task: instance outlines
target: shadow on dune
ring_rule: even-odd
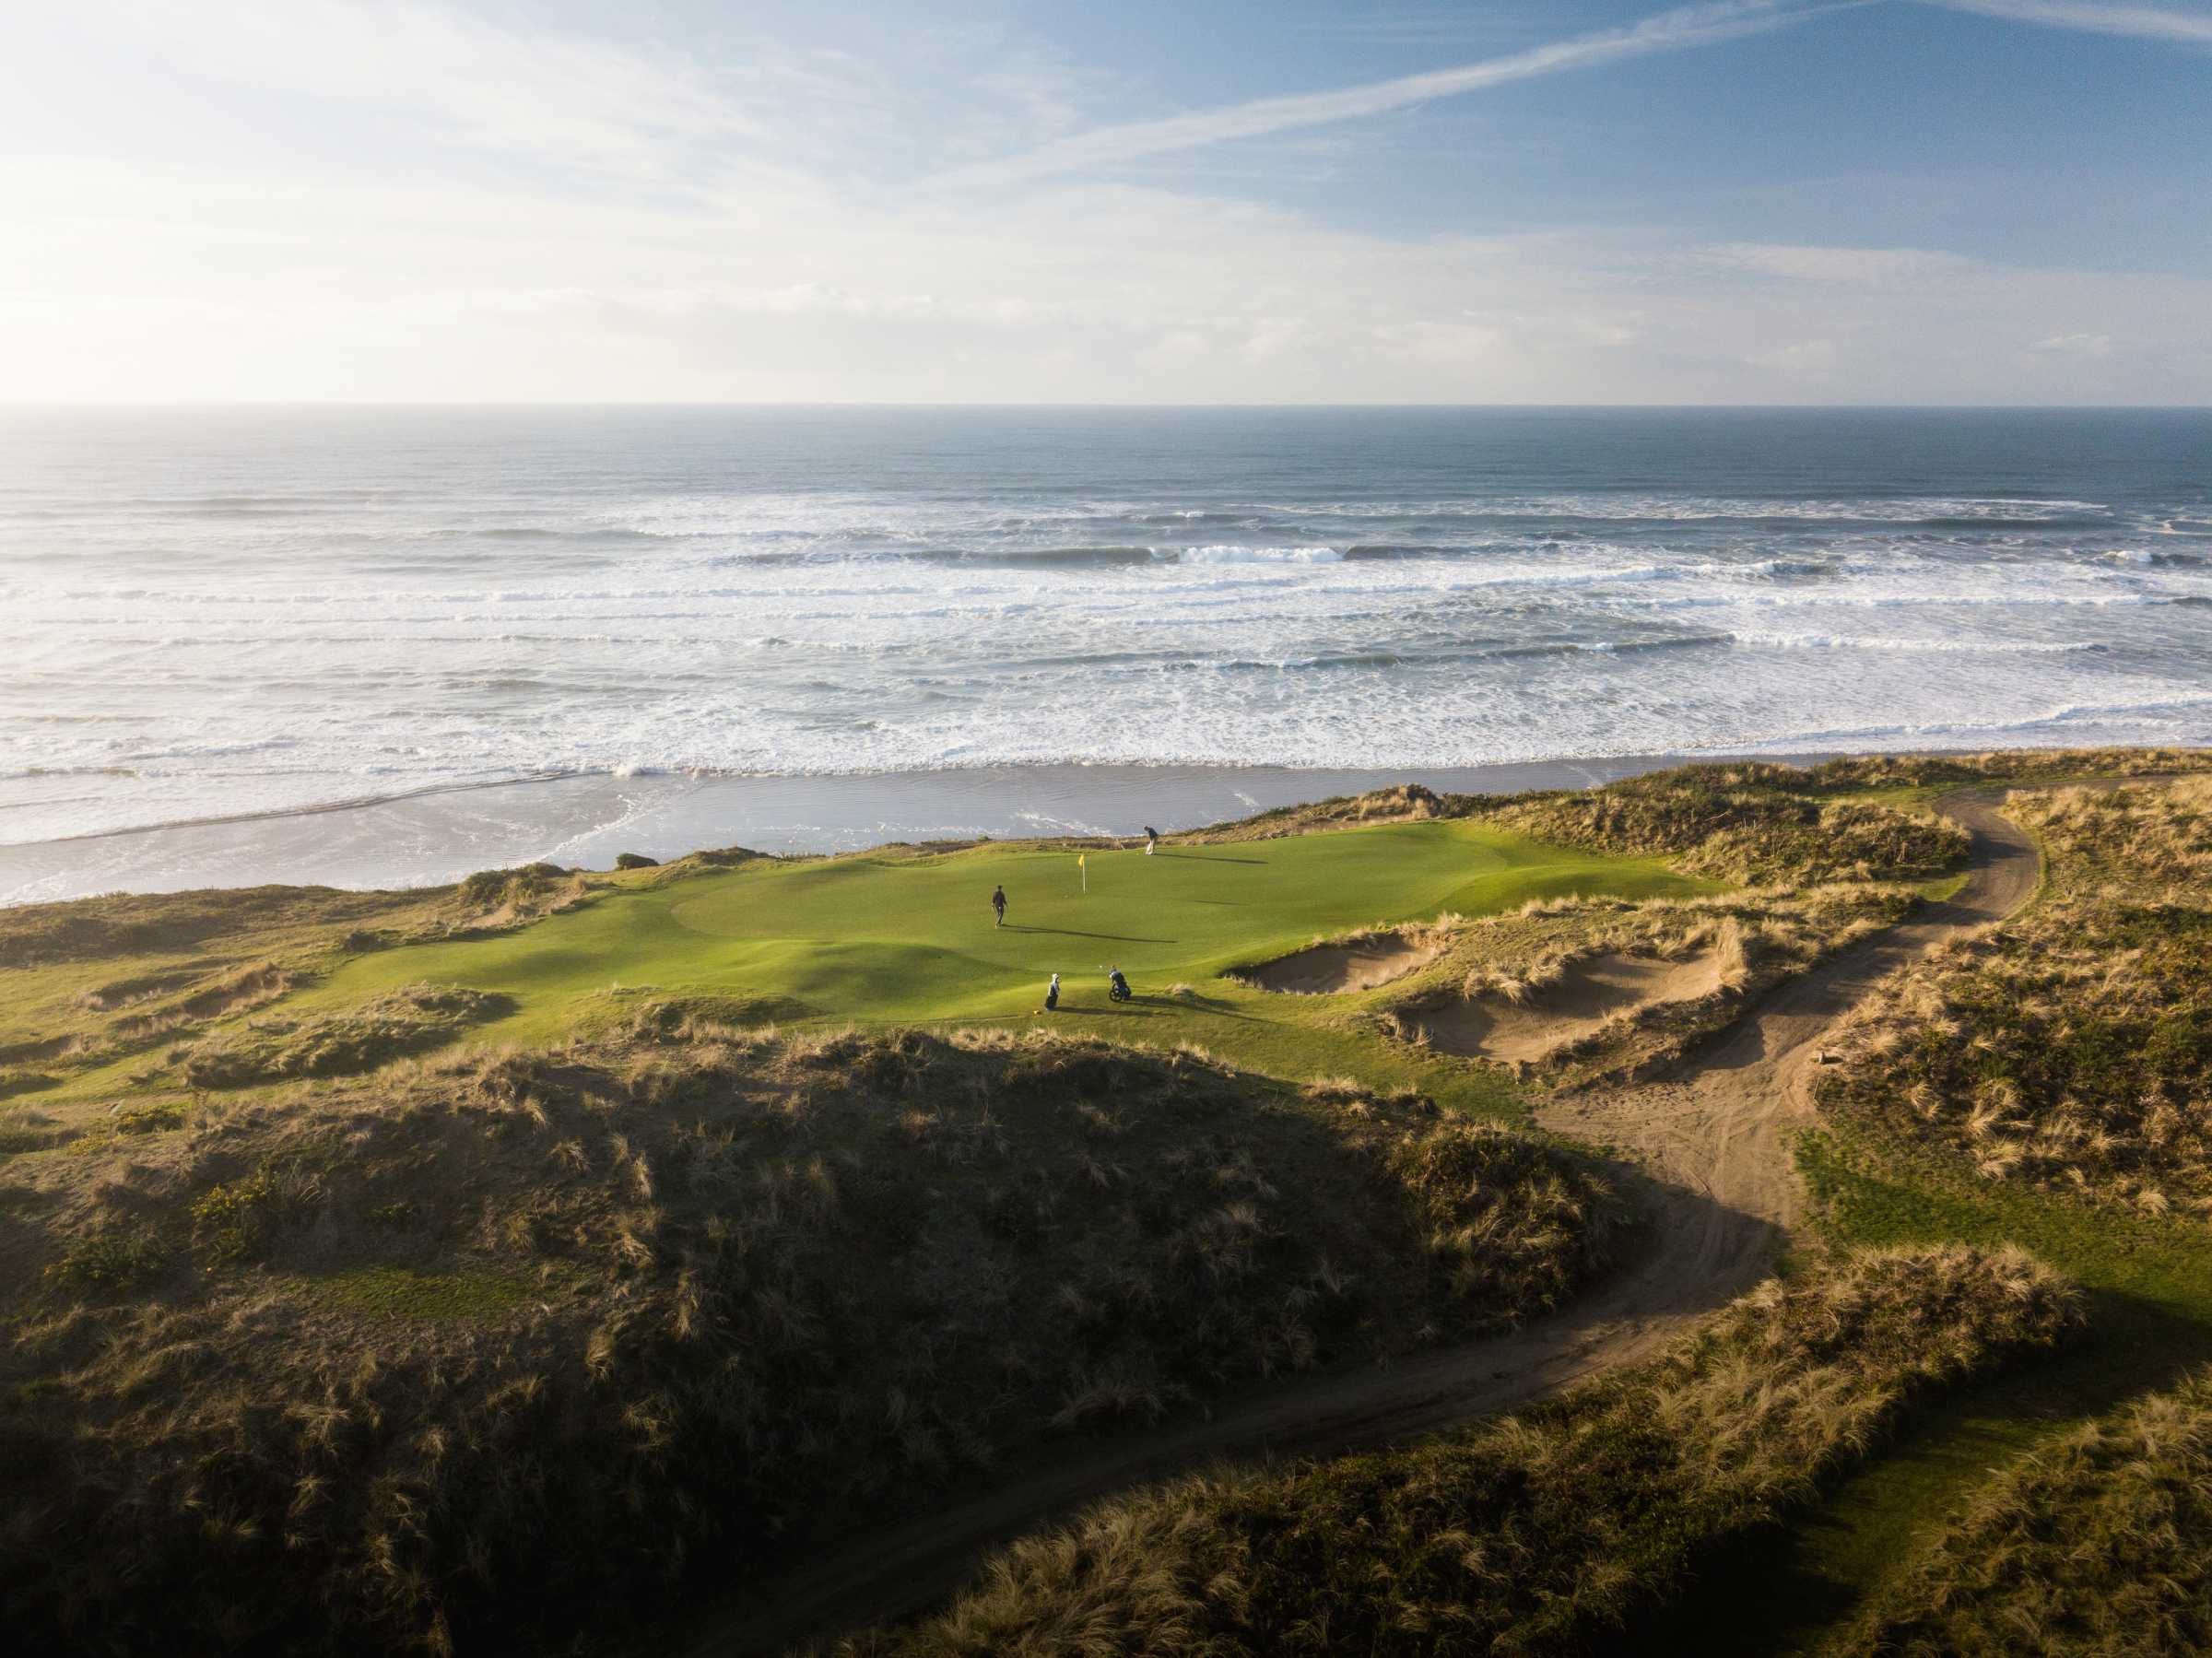
[[[1565,1308],[1515,1329],[1394,1363],[1300,1378],[1166,1433],[1135,1428],[999,1487],[948,1501],[892,1529],[832,1543],[803,1569],[757,1582],[738,1604],[705,1609],[664,1642],[664,1650],[700,1657],[781,1652],[794,1642],[904,1616],[954,1591],[991,1550],[1104,1496],[1220,1461],[1282,1455],[1330,1455],[1383,1445],[1469,1424],[1615,1365],[1653,1356],[1697,1320],[1758,1281],[1782,1238],[1774,1223],[1731,1208],[1685,1186],[1665,1185],[1621,1164],[1613,1170],[1646,1205],[1654,1248],[1632,1239],[1618,1268]]]

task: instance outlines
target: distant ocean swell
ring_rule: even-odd
[[[238,414],[217,441],[189,417],[0,420],[0,837],[15,841],[542,776],[829,775],[1056,763],[1436,768],[1661,752],[1794,752],[1816,747],[2212,740],[2211,417],[2183,412],[2054,417],[1459,411],[1160,413],[672,410]]]

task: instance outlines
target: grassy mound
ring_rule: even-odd
[[[1092,1427],[1157,1418],[1282,1372],[1381,1356],[1511,1323],[1569,1294],[1616,1250],[1620,1206],[1598,1172],[1550,1144],[1336,1083],[1300,1092],[1239,1076],[1203,1058],[1041,1038],[740,1034],[652,1022],[625,1043],[413,1061],[368,1080],[253,1097],[73,1147],[11,1236],[15,1332],[0,1373],[0,1451],[11,1471],[0,1558],[14,1623],[49,1644],[498,1645],[533,1651],[636,1612],[659,1613],[695,1559],[720,1582],[896,1504],[921,1502]]]
[[[1618,854],[1662,854],[1689,872],[1747,883],[1807,885],[1843,880],[1910,880],[1937,874],[1962,860],[1970,845],[1964,830],[1952,822],[1863,802],[1822,800],[1821,790],[1802,770],[1748,762],[1733,766],[1694,765],[1617,782],[1599,789],[1524,795],[1484,810],[1487,817],[1540,839]]]
[[[1665,1361],[1594,1384],[1554,1405],[1403,1451],[1187,1480],[1097,1509],[1070,1528],[1018,1545],[993,1562],[982,1587],[919,1628],[861,1637],[842,1650],[860,1653],[979,1654],[1011,1651],[1234,1654],[1314,1652],[1588,1652],[1679,1581],[1705,1549],[1765,1521],[1811,1489],[1825,1467],[1852,1457],[1912,1394],[2055,1343],[2079,1322],[2075,1295],[2025,1255],[1949,1249],[1861,1255],[1794,1281],[1770,1281]]]
[[[258,1007],[311,988],[353,958],[395,946],[512,931],[576,906],[606,881],[591,882],[548,864],[479,873],[454,886],[406,892],[356,892],[283,887],[100,898],[0,910],[0,1093],[43,1090],[162,1048],[182,1058],[182,1044]],[[190,1085],[225,1087],[299,1071],[241,1070],[220,1081],[211,1075]],[[158,1064],[145,1076],[113,1075],[108,1087],[141,1082],[161,1068]]]
[[[1821,789],[1946,787],[1992,782],[2030,783],[2063,782],[2088,777],[2137,777],[2212,770],[2212,749],[2138,747],[2009,750],[1981,752],[1860,756],[1823,762],[1803,773],[1809,786]]]
[[[422,895],[411,893],[347,892],[328,888],[266,887],[256,888],[105,897],[0,909],[0,963],[27,968],[135,955],[175,953],[255,931],[329,930],[372,925],[422,908]]]
[[[372,999],[345,1012],[300,1021],[267,1016],[199,1045],[182,1061],[185,1079],[195,1088],[231,1088],[286,1079],[355,1075],[445,1043],[465,1027],[495,1017],[512,1009],[510,998],[471,990],[418,984]]]
[[[2088,1424],[2004,1468],[1946,1528],[1930,1549],[1883,1592],[1830,1651],[1923,1655],[2019,1651],[2154,1656],[2212,1650],[2212,1372],[2197,1372],[2173,1390],[2140,1400],[2115,1419]]]
[[[1265,810],[1247,817],[1168,837],[1176,843],[1227,843],[1264,840],[1331,829],[1389,822],[1421,821],[1441,817],[1464,816],[1471,796],[1441,796],[1418,783],[1405,783],[1353,796],[1339,796]]]
[[[2074,790],[2016,799],[2013,809],[2041,833],[2050,859],[2048,900],[2006,926],[1928,961],[1900,982],[1860,1030],[1846,1064],[1822,1079],[1821,1103],[1908,1140],[1934,1141],[1966,1153],[1983,1175],[2130,1202],[2156,1214],[2176,1204],[2212,1213],[2212,1129],[2206,1089],[2212,1052],[2212,779],[2105,791]]]

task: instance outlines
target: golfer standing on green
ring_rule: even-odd
[[[1003,928],[1006,903],[1003,884],[995,888],[991,899],[992,907],[994,912],[996,925]]]

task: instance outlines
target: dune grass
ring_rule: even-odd
[[[1676,857],[1686,870],[1735,881],[1809,885],[1840,880],[1907,880],[1937,875],[1964,859],[1969,839],[1959,826],[1924,811],[1835,796],[1818,773],[1785,766],[1748,762],[1687,766],[1620,781],[1597,789],[1534,794],[1478,807],[1485,818],[1558,842],[1608,852],[1659,853]]]
[[[1912,1565],[1830,1645],[1834,1654],[1884,1652],[1909,1658],[2026,1650],[2149,1657],[2212,1649],[2212,1370],[2197,1370],[2172,1390],[2142,1397],[2113,1417],[2068,1432],[2002,1467]]]
[[[107,1143],[94,1188],[11,1233],[10,1343],[0,1353],[0,1589],[17,1633],[44,1649],[546,1650],[665,1612],[697,1572],[719,1587],[897,1509],[943,1498],[1097,1430],[1164,1419],[1290,1372],[1387,1357],[1519,1322],[1570,1297],[1625,1243],[1626,1210],[1594,1162],[1541,1138],[1334,1081],[1300,1090],[1236,1075],[1194,1053],[1159,1055],[1048,1034],[752,1034],[653,1022],[620,1041],[547,1051],[457,1053],[211,1108],[146,1144]]]
[[[2201,1116],[2206,1029],[2202,910],[2208,823],[2203,782],[2018,794],[2009,809],[2040,833],[2049,864],[2044,895],[2013,923],[1896,981],[1818,1089],[1826,1123],[1798,1151],[1825,1235],[1841,1242],[1898,1246],[1943,1240],[2026,1246],[2085,1288],[2097,1335],[2033,1374],[1966,1389],[1918,1417],[1890,1450],[1837,1486],[1804,1525],[1721,1564],[1681,1610],[1681,1628],[1788,1652],[1862,1640],[1864,1607],[1917,1594],[1900,1573],[1927,1570],[1989,1501],[1991,1468],[2041,1452],[2212,1359],[2212,1229],[2205,1224]]]
[[[2195,777],[2112,789],[2066,789],[2018,797],[2012,809],[2044,842],[2048,883],[2041,901],[2008,924],[1922,963],[1869,1009],[1848,1046],[1847,1063],[1822,1081],[1826,1111],[1878,1122],[1885,1132],[1957,1148],[1988,1179],[2025,1182],[2157,1212],[2182,1205],[2212,1215],[2212,1124],[2206,1120],[2212,1047],[2212,780]]]
[[[980,1585],[939,1616],[839,1644],[851,1656],[1141,1652],[1235,1658],[1265,1653],[1581,1652],[1602,1650],[1727,1539],[1760,1527],[1805,1499],[1827,1468],[1852,1461],[1911,1397],[2048,1348],[2073,1333],[2080,1317],[2072,1291],[2026,1255],[1954,1249],[1853,1254],[1752,1292],[1664,1360],[1584,1386],[1554,1405],[1396,1451],[1194,1477],[1101,1505],[1071,1525],[1015,1545],[986,1566]]]
[[[0,1428],[23,1501],[2,1528],[19,1616],[126,1645],[179,1618],[216,1639],[307,1645],[366,1629],[438,1649],[506,1613],[513,1582],[554,1583],[542,1627],[655,1608],[700,1560],[753,1562],[1068,1433],[1188,1408],[1269,1372],[1396,1351],[1551,1305],[1599,1267],[1618,1239],[1604,1183],[1544,1143],[1453,1119],[1516,1119],[1524,1101],[1500,1071],[1382,1039],[1377,1024],[1427,980],[1346,996],[1274,996],[1234,975],[1319,938],[1463,915],[1459,948],[1424,971],[1462,994],[1616,934],[1637,947],[1740,949],[1741,992],[1907,901],[1875,873],[1939,889],[1947,843],[1923,816],[1933,790],[2003,775],[2004,756],[1838,765],[1777,778],[1690,778],[1542,821],[1585,848],[1544,843],[1461,801],[1407,790],[1298,810],[1141,853],[1089,848],[1086,894],[1069,846],[986,844],[788,861],[733,851],[595,876],[536,865],[427,894],[194,894],[0,913],[0,1239],[12,1292]],[[1588,1641],[1634,1613],[1639,1634],[1712,1630],[1745,1647],[1814,1643],[1839,1628],[1990,1464],[2212,1358],[2212,1234],[2200,1223],[1996,1181],[1873,1111],[1806,1144],[1803,1162],[1840,1245],[2026,1244],[2088,1285],[2099,1335],[2016,1376],[1982,1367],[1971,1331],[1923,1329],[1968,1358],[1961,1391],[1896,1415],[1922,1371],[1794,1370],[1819,1411],[1779,1414],[1750,1483],[1712,1483],[1721,1442],[1682,1441],[1696,1468],[1635,1431],[1654,1408],[1708,1420],[1647,1376],[1546,1424],[1548,1462],[1453,1440],[1410,1506],[1375,1467],[1267,1498],[1309,1556],[1273,1578],[1283,1608],[1373,1513],[1392,1516],[1383,1566],[1435,1565],[1442,1473],[1552,1470],[1574,1445],[1654,1506],[1625,1521],[1582,1496],[1512,1540],[1572,1572],[1539,1616],[1507,1598],[1481,1602],[1497,1639]],[[1784,869],[1853,876],[1827,918],[1752,916],[1722,880]],[[1817,1489],[1766,1455],[1846,1469],[1862,1427],[1902,1423],[1891,1449]],[[1714,1409],[1746,1410],[1744,1353],[1684,1360]],[[1338,1582],[1383,1650],[1421,1648],[1400,1605]],[[1734,1011],[1723,999],[1626,1035],[1672,1052]],[[2041,775],[2173,769],[2200,756],[2039,759]],[[1670,1613],[1662,1581],[1694,1563],[1698,1584]],[[1105,1002],[1105,963],[1136,982],[1135,1003]],[[1066,981],[1059,1015],[1036,1011],[1051,970]],[[1009,926],[992,927],[987,895],[1004,882]],[[110,1559],[115,1515],[140,1529]],[[1210,1497],[1175,1523],[1215,1526]]]
[[[1654,1643],[1692,1636],[1724,1648],[1790,1653],[1823,1651],[1907,1564],[1922,1558],[1999,1465],[2212,1361],[2212,1231],[2198,1220],[2085,1203],[1976,1175],[1970,1162],[1941,1148],[1876,1137],[1865,1124],[1833,1125],[1802,1142],[1798,1157],[1818,1211],[1818,1232],[1837,1246],[1909,1248],[1958,1240],[1980,1248],[2024,1247],[2082,1288],[2093,1334],[2031,1369],[1966,1385],[1914,1412],[1876,1455],[1825,1491],[1794,1527],[1757,1536],[1708,1567],[1653,1637]]]

